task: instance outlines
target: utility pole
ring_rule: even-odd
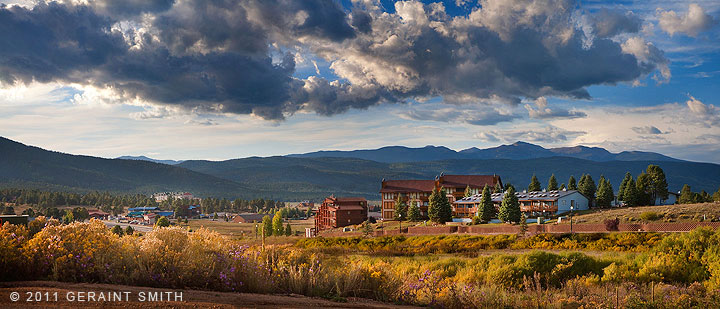
[[[573,232],[573,213],[574,207],[572,204],[570,207],[570,229],[571,235]]]
[[[262,238],[261,251],[264,252],[265,242],[265,235],[264,226],[261,232]]]

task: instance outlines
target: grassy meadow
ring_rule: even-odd
[[[65,225],[41,217],[25,227],[6,224],[0,228],[0,278],[5,281],[22,280],[47,280],[275,294],[298,294],[342,301],[349,297],[363,297],[389,303],[451,308],[526,307],[553,308],[613,308],[616,304],[626,308],[675,308],[712,307],[720,303],[720,233],[704,227],[689,233],[624,233],[573,235],[539,235],[521,238],[514,235],[472,236],[465,235],[401,236],[369,238],[356,237],[304,239],[299,237],[270,237],[263,251],[255,238],[232,237],[206,228],[189,229],[180,227],[158,228],[143,235],[116,236],[97,220]]]

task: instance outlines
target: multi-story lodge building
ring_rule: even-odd
[[[443,189],[451,203],[464,197],[466,188],[469,186],[472,194],[479,194],[486,185],[492,188],[499,184],[502,188],[502,182],[499,175],[441,175],[434,180],[387,180],[383,179],[380,192],[381,196],[382,216],[383,219],[393,219],[394,215],[395,201],[399,195],[409,205],[413,204],[419,206],[422,215],[426,217],[428,208],[428,201],[433,189]]]
[[[589,207],[589,200],[577,190],[562,190],[544,191],[519,192],[515,192],[520,204],[520,210],[529,216],[543,216],[561,214],[573,210],[587,210]],[[474,217],[477,213],[481,200],[481,194],[475,194],[475,195],[455,201],[453,204],[453,216],[458,217]],[[491,198],[494,205],[499,210],[504,194],[505,193],[492,193]]]
[[[322,230],[335,228],[359,224],[367,220],[368,214],[368,206],[366,198],[352,197],[339,197],[329,196],[318,208],[315,215],[315,231],[318,232]]]

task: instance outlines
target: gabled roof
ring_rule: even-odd
[[[464,188],[468,186],[476,188],[483,188],[486,184],[490,187],[494,187],[497,179],[498,182],[500,177],[496,175],[444,175],[440,177],[441,182],[441,186],[446,187],[460,188]]]
[[[435,180],[388,180],[384,182],[384,186],[380,192],[382,193],[405,192],[429,192],[433,190],[435,186]]]

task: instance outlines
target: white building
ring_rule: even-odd
[[[167,200],[171,198],[174,199],[185,199],[190,200],[194,199],[194,197],[191,193],[187,192],[160,192],[162,193],[157,193],[153,194],[153,198],[155,198],[156,202],[162,202]]]
[[[529,216],[542,216],[562,214],[568,212],[572,209],[574,211],[589,209],[589,200],[583,195],[576,190],[562,190],[544,191],[518,192],[515,193],[520,204],[520,210]],[[477,214],[481,199],[481,194],[477,194],[458,200],[453,203],[454,213],[463,211]],[[505,193],[492,193],[491,198],[493,203],[498,210],[500,206]]]

